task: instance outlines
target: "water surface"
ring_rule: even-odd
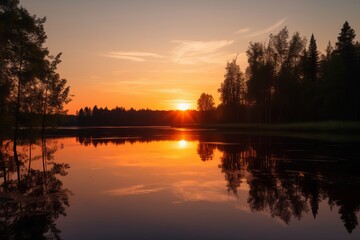
[[[2,180],[0,203],[2,240],[16,236],[57,236],[63,239],[244,239],[252,238],[301,239],[359,239],[360,233],[358,223],[360,204],[359,143],[349,141],[328,141],[229,133],[221,133],[214,131],[192,131],[185,129],[138,129],[87,129],[60,136],[51,136],[45,141],[33,140],[30,153],[30,141],[24,139],[19,146],[21,185],[17,180],[16,168],[6,165],[6,189]],[[11,159],[11,141],[3,140],[2,145],[2,157]]]

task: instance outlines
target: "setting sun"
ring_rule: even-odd
[[[183,111],[189,110],[190,106],[190,104],[188,103],[181,103],[177,104],[177,109]]]

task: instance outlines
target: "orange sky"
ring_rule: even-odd
[[[66,78],[74,96],[72,102],[66,107],[71,115],[83,106],[110,107],[121,106],[126,108],[177,109],[179,103],[188,103],[190,108],[196,109],[196,101],[202,92],[211,93],[219,104],[217,89],[223,80],[226,62],[239,53],[239,61],[242,71],[246,68],[246,51],[250,41],[265,41],[270,33],[276,33],[286,25],[291,33],[297,31],[308,38],[314,32],[320,51],[325,48],[329,40],[334,43],[343,23],[347,20],[354,29],[359,33],[360,19],[360,0],[320,0],[288,1],[274,0],[270,1],[248,0],[239,1],[231,0],[186,0],[180,1],[166,0],[124,0],[120,1],[110,0],[97,1],[93,0],[65,0],[59,1],[37,0],[21,0],[22,5],[32,13],[40,17],[47,16],[45,27],[48,37],[47,45],[51,53],[63,52],[62,61],[59,71],[62,77]]]

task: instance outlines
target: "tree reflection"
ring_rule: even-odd
[[[244,173],[246,166],[243,165],[246,164],[243,160],[243,151],[238,151],[237,147],[222,145],[224,146],[219,146],[219,150],[224,149],[228,149],[225,151],[223,150],[223,156],[221,159],[221,163],[219,167],[221,168],[223,173],[225,174],[225,178],[227,182],[227,190],[228,192],[232,192],[236,197],[237,195],[237,189],[240,187],[241,181],[245,174]]]
[[[46,140],[45,138],[40,141],[31,140],[20,142],[15,148],[12,141],[1,142],[1,177],[2,181],[0,185],[0,239],[60,239],[60,231],[56,226],[55,222],[61,215],[66,216],[65,211],[69,204],[69,190],[63,188],[63,184],[58,177],[67,175],[68,164],[54,162],[54,155],[57,150],[57,142],[53,140]],[[18,157],[19,164],[14,160],[16,153]],[[42,160],[40,164],[34,160]],[[10,150],[17,148],[15,153]],[[18,169],[20,174],[17,175]]]
[[[214,144],[207,146],[200,142],[197,150],[201,160],[208,159],[208,149],[217,149],[223,153],[219,167],[225,176],[227,190],[237,196],[242,181],[246,181],[249,187],[249,196],[247,201],[251,210],[255,212],[268,211],[272,217],[281,219],[284,223],[289,224],[293,218],[299,220],[310,210],[315,219],[318,213],[320,202],[327,199],[330,207],[335,205],[339,207],[339,214],[347,230],[350,234],[358,224],[357,214],[360,210],[360,194],[357,190],[360,186],[359,165],[356,161],[359,156],[358,146],[344,145],[335,147],[330,144],[316,142],[305,145],[294,142],[283,142],[279,139],[265,138],[250,138],[239,144]],[[346,153],[346,159],[343,158]]]
[[[213,159],[214,151],[216,147],[214,144],[204,143],[199,143],[197,148],[197,152],[199,156],[202,161],[208,161]]]
[[[73,133],[68,136],[76,136],[76,141],[85,146],[92,146],[96,147],[101,146],[107,146],[108,144],[117,145],[123,145],[129,143],[131,144],[136,143],[147,143],[155,141],[178,141],[184,139],[187,141],[196,141],[198,136],[190,134],[185,131],[164,127],[142,128],[136,127],[132,128],[130,127],[128,128],[112,128],[105,131],[101,129],[82,129],[78,130],[75,135]],[[211,158],[211,151],[209,148],[208,156],[204,158]]]

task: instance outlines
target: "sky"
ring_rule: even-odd
[[[238,62],[243,73],[247,65],[246,52],[250,42],[266,41],[270,33],[277,33],[287,25],[290,35],[297,31],[308,40],[313,32],[317,41],[318,50],[323,52],[330,40],[334,44],[344,22],[348,21],[356,33],[360,34],[360,0],[354,0],[180,0],[35,0],[20,0],[22,5],[32,14],[47,18],[45,28],[48,38],[46,44],[53,56],[62,51],[62,61],[58,70],[61,76],[67,79],[74,98],[66,107],[72,115],[82,107],[93,106],[113,108],[117,106],[137,109],[146,108],[162,110],[176,109],[186,106],[195,110],[197,100],[202,92],[213,94],[216,104],[220,104],[217,90],[224,78],[226,63],[232,60],[238,53]]]

